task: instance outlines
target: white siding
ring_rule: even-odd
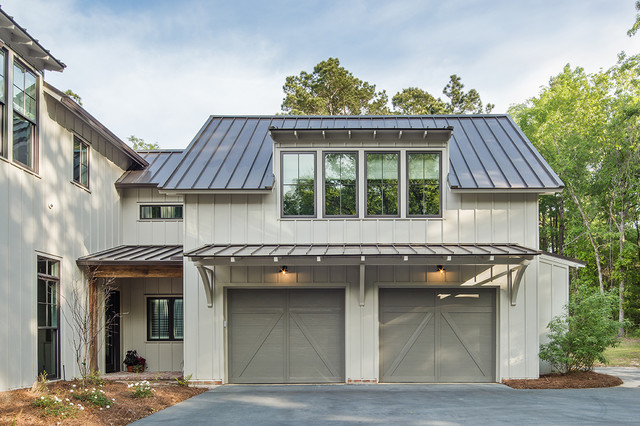
[[[166,204],[177,205],[182,203],[182,197],[160,194],[156,188],[131,188],[121,190],[122,198],[122,243],[132,245],[173,245],[182,244],[183,236],[183,220],[140,220],[140,205]]]
[[[123,170],[103,155],[107,155],[121,165],[126,160],[100,136],[71,115],[68,111],[48,97],[41,96],[39,136],[39,169],[37,175],[27,172],[4,160],[0,161],[0,343],[0,390],[29,386],[33,383],[37,372],[36,263],[38,253],[61,259],[60,282],[63,314],[65,307],[65,300],[73,283],[82,280],[81,270],[74,264],[78,257],[114,246],[119,244],[120,213],[119,196],[113,185]],[[72,164],[73,146],[71,129],[90,144],[90,193],[72,183],[73,171]],[[70,330],[63,316],[61,320],[61,372],[63,367],[68,379],[75,375],[75,361],[70,345]]]

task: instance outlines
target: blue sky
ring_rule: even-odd
[[[284,77],[311,70],[315,64],[330,57],[339,57],[341,64],[358,77],[386,90],[389,97],[403,88],[416,85],[439,97],[451,74],[458,74],[467,88],[477,88],[484,101],[496,104],[495,112],[505,112],[508,106],[534,96],[566,64],[583,66],[590,73],[614,64],[618,52],[640,53],[640,35],[629,39],[625,33],[635,20],[634,0],[483,0],[310,1],[276,0],[264,1],[146,0],[3,0],[2,7],[68,67],[63,73],[48,72],[45,79],[62,90],[71,89],[81,95],[85,108],[122,139],[132,134],[166,148],[185,148],[210,114],[273,114],[280,110]]]

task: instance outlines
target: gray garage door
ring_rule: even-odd
[[[228,291],[229,382],[234,383],[319,383],[344,382],[344,290],[298,290],[245,290],[236,289]]]
[[[495,289],[380,289],[380,381],[389,382],[495,382],[495,356],[496,350],[495,327]]]

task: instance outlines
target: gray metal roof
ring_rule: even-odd
[[[453,132],[450,141],[450,163],[449,184],[454,189],[518,189],[543,191],[556,190],[564,186],[560,179],[509,116],[499,115],[374,116],[211,116],[187,148],[174,170],[165,181],[158,184],[165,190],[269,190],[274,184],[273,165],[273,142],[269,128],[286,129],[443,129],[452,126]]]
[[[149,151],[137,151],[140,156],[146,160],[149,164],[145,169],[139,170],[130,170],[125,172],[115,183],[116,187],[129,187],[152,186],[157,186],[160,182],[164,182],[175,168],[182,156],[183,150],[151,150]]]
[[[183,245],[122,245],[110,249],[85,256],[77,259],[76,264],[82,266],[117,265],[182,265],[183,261],[182,253],[183,249]]]
[[[225,245],[208,244],[185,253],[184,256],[192,258],[273,257],[336,256],[340,257],[351,256],[455,256],[534,256],[541,253],[537,250],[531,249],[515,244],[279,244]]]

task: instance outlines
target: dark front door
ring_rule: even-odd
[[[105,317],[106,325],[105,329],[106,339],[105,345],[106,359],[106,373],[116,372],[120,371],[120,292],[113,290],[109,292],[105,312]]]

